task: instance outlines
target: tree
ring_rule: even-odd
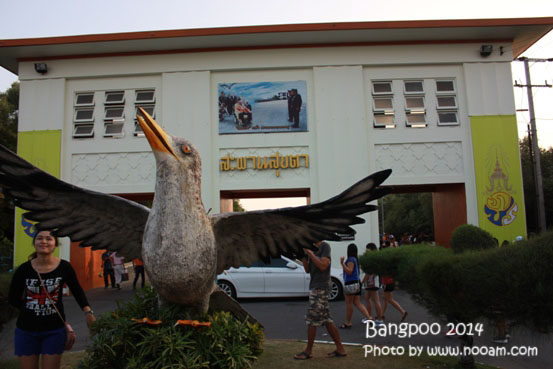
[[[244,212],[245,210],[242,206],[239,199],[233,199],[233,212]]]
[[[16,151],[18,117],[19,95],[19,83],[15,82],[6,92],[0,93],[0,143],[13,151]]]
[[[522,172],[523,179],[524,195],[527,224],[527,229],[529,233],[538,233],[537,209],[536,202],[536,195],[532,159],[528,137],[524,137],[519,143],[520,147]],[[547,228],[550,228],[553,224],[553,146],[546,150],[540,147],[540,156],[543,181],[543,185]]]
[[[15,152],[17,143],[19,95],[19,83],[15,82],[6,92],[0,93],[0,143]],[[12,256],[13,252],[14,207],[13,203],[4,197],[0,191],[0,243],[2,246],[0,249],[1,256]],[[10,247],[5,245],[12,245]]]
[[[379,225],[385,229],[381,229],[381,233],[385,232],[393,235],[399,238],[406,233],[417,235],[421,233],[433,234],[434,230],[432,193],[406,193],[404,194],[392,194],[387,196],[379,201],[379,218],[382,219],[382,210],[384,213],[384,222]]]

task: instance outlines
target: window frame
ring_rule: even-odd
[[[73,121],[75,123],[88,123],[92,122],[93,123],[95,119],[94,118],[94,107],[88,107],[86,108],[74,108],[74,112]],[[78,113],[82,111],[89,111],[92,113],[90,118],[82,119],[83,118],[79,119],[77,117]]]
[[[112,91],[105,91],[104,102],[104,106],[115,105],[124,105],[125,103],[125,91],[123,90],[114,90]],[[120,94],[122,95],[122,99],[118,101],[108,101],[108,96],[110,95],[114,95],[116,94]]]
[[[373,80],[371,84],[372,95],[375,96],[389,95],[393,96],[393,81],[391,80]],[[378,84],[388,84],[390,87],[390,91],[379,92],[375,91],[375,85]]]
[[[77,92],[79,93],[75,93],[74,103],[73,106],[76,107],[88,107],[95,106],[95,93],[93,92]],[[92,96],[92,102],[88,103],[78,103],[79,97],[81,97],[82,96]]]
[[[142,89],[138,90],[135,90],[135,105],[140,105],[145,104],[143,105],[155,104],[156,100],[156,98],[155,89]],[[152,99],[148,100],[139,100],[138,98],[138,94],[141,93],[148,93],[151,92],[152,94]]]
[[[75,138],[89,138],[94,137],[94,123],[92,122],[90,123],[74,124],[73,126],[72,137]],[[80,133],[80,134],[75,131],[80,128],[84,127],[88,125],[91,129],[89,134],[84,134]]]
[[[119,138],[124,137],[124,123],[125,123],[124,119],[114,119],[111,121],[106,121],[104,124],[104,132],[103,136],[106,137]],[[120,127],[120,131],[119,132],[115,132],[109,133],[106,131],[111,127]]]
[[[403,92],[405,96],[418,95],[425,95],[424,80],[414,79],[415,80],[408,79],[407,80],[403,80]],[[407,84],[409,83],[420,83],[422,89],[419,91],[407,91]]]

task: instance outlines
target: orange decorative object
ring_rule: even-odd
[[[210,327],[212,323],[208,322],[200,322],[196,320],[177,320],[177,322],[175,325],[175,326],[184,325],[191,326],[195,328],[204,327]]]
[[[154,325],[154,326],[162,324],[162,321],[160,320],[150,320],[150,319],[146,317],[141,319],[133,318],[131,319],[132,321],[143,324]]]

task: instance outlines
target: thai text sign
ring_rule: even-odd
[[[303,166],[309,168],[309,154],[300,154],[282,155],[277,151],[276,153],[268,156],[254,156],[254,155],[235,157],[228,154],[220,159],[219,171],[232,171],[236,170],[240,171],[244,171],[248,169],[259,170],[275,170],[275,175],[279,178],[281,169],[294,169]]]

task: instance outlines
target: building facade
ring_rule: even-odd
[[[21,81],[18,154],[62,180],[88,189],[147,201],[153,197],[156,164],[148,144],[135,120],[138,106],[149,111],[168,133],[191,140],[203,157],[202,200],[211,213],[230,211],[233,197],[304,196],[312,203],[328,199],[374,171],[390,168],[394,171],[385,184],[397,191],[432,191],[436,242],[447,246],[453,229],[463,223],[475,224],[491,232],[500,242],[526,235],[524,202],[510,62],[552,28],[553,18],[357,23],[245,27],[0,41],[0,65],[17,73]],[[59,249],[62,257],[72,262],[87,287],[99,286],[99,253],[73,246],[66,240]],[[15,265],[25,261],[31,249],[32,227],[17,209]],[[357,245],[378,241],[378,215],[365,214],[366,224],[355,226]],[[345,252],[345,244],[336,243],[332,257],[335,263]]]

